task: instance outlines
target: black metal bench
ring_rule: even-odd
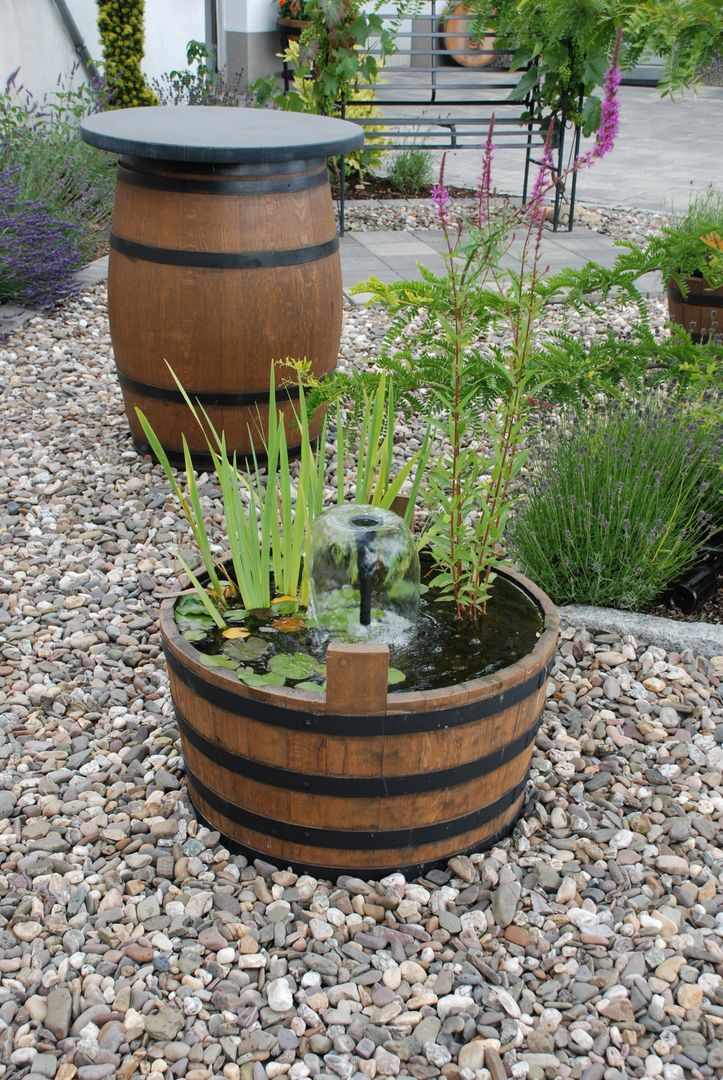
[[[508,69],[492,70],[488,67],[457,66],[452,58],[459,56],[500,58],[505,55],[486,45],[494,39],[494,32],[489,30],[480,48],[470,42],[465,48],[449,49],[444,39],[449,35],[442,22],[446,4],[429,0],[415,14],[410,31],[402,28],[397,35],[401,45],[393,55],[410,58],[410,67],[388,66],[381,68],[377,83],[358,84],[355,96],[340,103],[340,114],[367,129],[380,129],[384,151],[408,149],[414,146],[427,150],[483,149],[493,113],[495,117],[494,143],[499,146],[524,150],[523,203],[528,197],[530,169],[538,163],[544,140],[533,122],[524,117],[532,112],[532,98],[529,93],[524,101],[510,101],[509,96],[519,80]],[[383,109],[383,115],[366,118],[355,115],[354,106],[371,104],[361,94],[374,90],[374,104]],[[345,187],[344,162],[341,158],[339,198],[340,233],[344,233]],[[557,151],[557,175],[564,169],[566,123],[563,116],[560,126],[561,136]],[[553,217],[553,230],[559,229],[565,188],[561,184],[556,193]],[[570,186],[569,231],[573,223],[576,177],[573,173]],[[574,149],[578,153],[580,136],[579,129],[573,129]],[[398,20],[396,14],[380,13],[380,18],[389,21]],[[368,52],[378,55],[373,46]]]

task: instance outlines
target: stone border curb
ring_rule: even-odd
[[[580,605],[572,605],[559,608],[563,623],[587,630],[593,633],[609,633],[630,634],[640,642],[670,651],[680,652],[689,648],[695,655],[707,657],[723,655],[723,626],[699,622],[691,623],[656,616],[619,611],[615,609]]]

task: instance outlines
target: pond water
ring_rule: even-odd
[[[475,622],[457,619],[453,602],[439,599],[432,588],[422,595],[416,631],[402,636],[390,646],[390,690],[417,691],[437,689],[493,673],[530,653],[543,630],[543,616],[534,599],[510,581],[498,575],[485,616]],[[226,616],[230,626],[225,635],[213,625],[196,596],[186,596],[176,604],[176,621],[181,632],[201,654],[200,658],[208,667],[223,668],[251,686],[289,686],[320,693],[324,691],[326,649],[331,640],[351,640],[342,630],[327,631],[307,624],[305,611],[298,611],[294,602],[282,599],[264,611],[231,610]]]

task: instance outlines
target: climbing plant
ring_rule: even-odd
[[[157,104],[156,97],[146,84],[141,68],[141,62],[144,52],[144,0],[98,0],[98,25],[103,51],[105,78],[109,91],[111,108],[118,108]]]

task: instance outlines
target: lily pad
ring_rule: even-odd
[[[200,629],[190,629],[183,631],[182,635],[188,642],[196,642],[204,640],[208,637],[207,630],[198,628]]]
[[[268,686],[285,686],[285,678],[274,672],[268,672],[264,674],[259,674],[250,669],[243,668],[238,670],[237,674],[239,679],[252,688],[260,688]]]
[[[282,653],[274,656],[268,661],[268,668],[290,680],[294,681],[306,679],[318,670],[318,663],[310,654],[298,652],[292,655]]]
[[[188,630],[202,630],[211,629],[216,625],[211,617],[206,613],[198,613],[200,614],[180,615],[176,614],[175,622],[178,628],[182,633]]]
[[[244,623],[248,616],[248,611],[243,608],[229,608],[224,614],[225,621],[230,625],[236,625]]]
[[[308,692],[323,694],[326,688],[326,684],[307,680],[297,683],[293,689]]]
[[[250,631],[243,627],[236,626],[234,627],[228,627],[222,631],[222,638],[229,640],[241,640],[250,636]]]
[[[238,661],[227,656],[219,654],[200,654],[200,660],[206,666],[212,668],[223,668],[235,670],[238,666]]]
[[[208,615],[205,607],[199,596],[193,594],[181,597],[176,602],[174,610],[176,615],[190,616],[199,615],[203,615],[208,618]]]
[[[225,640],[222,646],[222,652],[226,655],[244,663],[255,660],[264,655],[269,649],[269,643],[259,637],[253,636],[242,640]]]
[[[406,680],[406,676],[404,672],[391,666],[388,670],[388,685],[390,686],[398,684]]]

